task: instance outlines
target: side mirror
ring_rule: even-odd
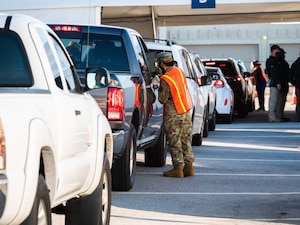
[[[210,76],[205,76],[207,75],[203,76],[200,78],[200,83],[198,80],[198,84],[201,86],[205,85],[209,85],[212,84],[212,80],[211,80]]]
[[[251,76],[250,72],[244,72],[244,77],[251,77]]]
[[[107,87],[110,82],[111,82],[110,75],[109,71],[105,68],[101,67],[103,68],[87,68],[85,74],[86,87],[91,90],[91,89],[95,89]]]

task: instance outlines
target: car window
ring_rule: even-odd
[[[0,29],[0,87],[29,87],[33,85],[33,81],[27,57],[25,53],[23,45],[16,33],[2,29]]]
[[[204,70],[203,65],[199,59],[200,58],[195,58],[195,63],[197,67],[202,75],[205,75],[205,68]]]
[[[61,66],[63,72],[62,76],[63,76],[67,84],[68,90],[72,92],[80,92],[76,85],[75,76],[76,76],[73,72],[71,68],[72,68],[70,63],[61,47],[55,39],[51,36],[50,40],[51,40],[54,47],[55,47],[57,54],[58,52],[59,63]]]
[[[76,32],[57,32],[58,35],[66,48],[68,52],[71,57],[76,69],[84,69],[88,67],[104,67],[109,70],[116,71],[129,71],[129,64],[128,60],[125,46],[122,37],[118,35],[99,34],[93,33],[88,34],[84,33]]]
[[[145,57],[145,51],[143,51],[143,47],[145,46],[141,46],[142,41],[141,41],[139,37],[135,35],[133,35],[132,42],[133,40],[133,45],[135,49],[140,66],[141,70],[141,71],[144,75],[144,72],[148,71],[148,66],[147,59]]]
[[[149,49],[147,53],[146,53],[148,58],[149,66],[150,67],[149,71],[153,73],[161,73],[161,71],[158,67],[156,63],[156,57],[158,53],[162,52],[166,52],[173,53],[170,51],[163,50]]]
[[[56,83],[57,87],[64,90],[63,79],[66,83],[67,89],[71,92],[75,93],[79,93],[80,89],[78,85],[76,85],[75,77],[76,75],[73,71],[70,62],[69,62],[67,57],[59,44],[55,38],[50,35],[47,35],[42,29],[38,28],[37,27],[37,32],[40,37],[41,41],[43,42],[43,46],[51,67],[52,73]],[[56,55],[57,53],[58,60],[56,60]],[[50,47],[53,46],[53,48]]]
[[[191,60],[189,56],[188,52],[183,49],[178,50],[180,51],[180,56],[182,57],[183,63],[183,67],[185,67],[185,69],[183,68],[186,74],[186,77],[193,79],[195,79],[195,75],[194,75],[195,73],[194,68],[193,68]]]

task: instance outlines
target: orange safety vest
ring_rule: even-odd
[[[182,114],[188,111],[192,108],[192,100],[188,89],[187,86],[186,78],[184,73],[181,69],[177,67],[173,67],[172,69],[168,71],[165,75],[161,76],[162,80],[166,81],[170,88],[171,94],[175,105],[176,111],[180,114]]]
[[[135,92],[134,103],[137,108],[140,109],[141,106],[140,101],[140,91],[141,85],[139,84],[135,84]]]
[[[266,82],[268,81],[267,77],[263,69],[259,66],[255,66],[254,69],[253,67],[254,73],[259,67],[261,71],[261,74],[263,78]],[[254,84],[257,84],[257,80],[256,83]]]

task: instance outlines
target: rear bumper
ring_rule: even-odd
[[[2,217],[4,210],[6,202],[7,194],[7,178],[5,174],[0,174],[0,218]]]
[[[124,130],[116,130],[112,132],[113,142],[113,159],[115,159],[119,158],[123,155],[125,148],[126,144],[125,139],[125,134]]]

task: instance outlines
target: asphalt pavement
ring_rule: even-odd
[[[300,224],[300,148],[300,123],[295,122],[295,106],[291,101],[291,92],[286,105],[285,116],[290,118],[290,122],[268,123],[267,111],[257,111],[249,113],[247,118],[236,118],[232,124],[216,124],[216,131],[210,131],[208,137],[203,140],[202,146],[193,146],[195,157],[195,176],[181,179],[175,178],[167,178],[162,176],[163,172],[172,168],[170,156],[168,154],[167,163],[163,168],[145,167],[143,152],[139,152],[135,183],[131,191],[125,192],[113,192],[112,199],[111,225],[203,225],[267,225]],[[53,215],[53,225],[63,225],[64,216]]]

